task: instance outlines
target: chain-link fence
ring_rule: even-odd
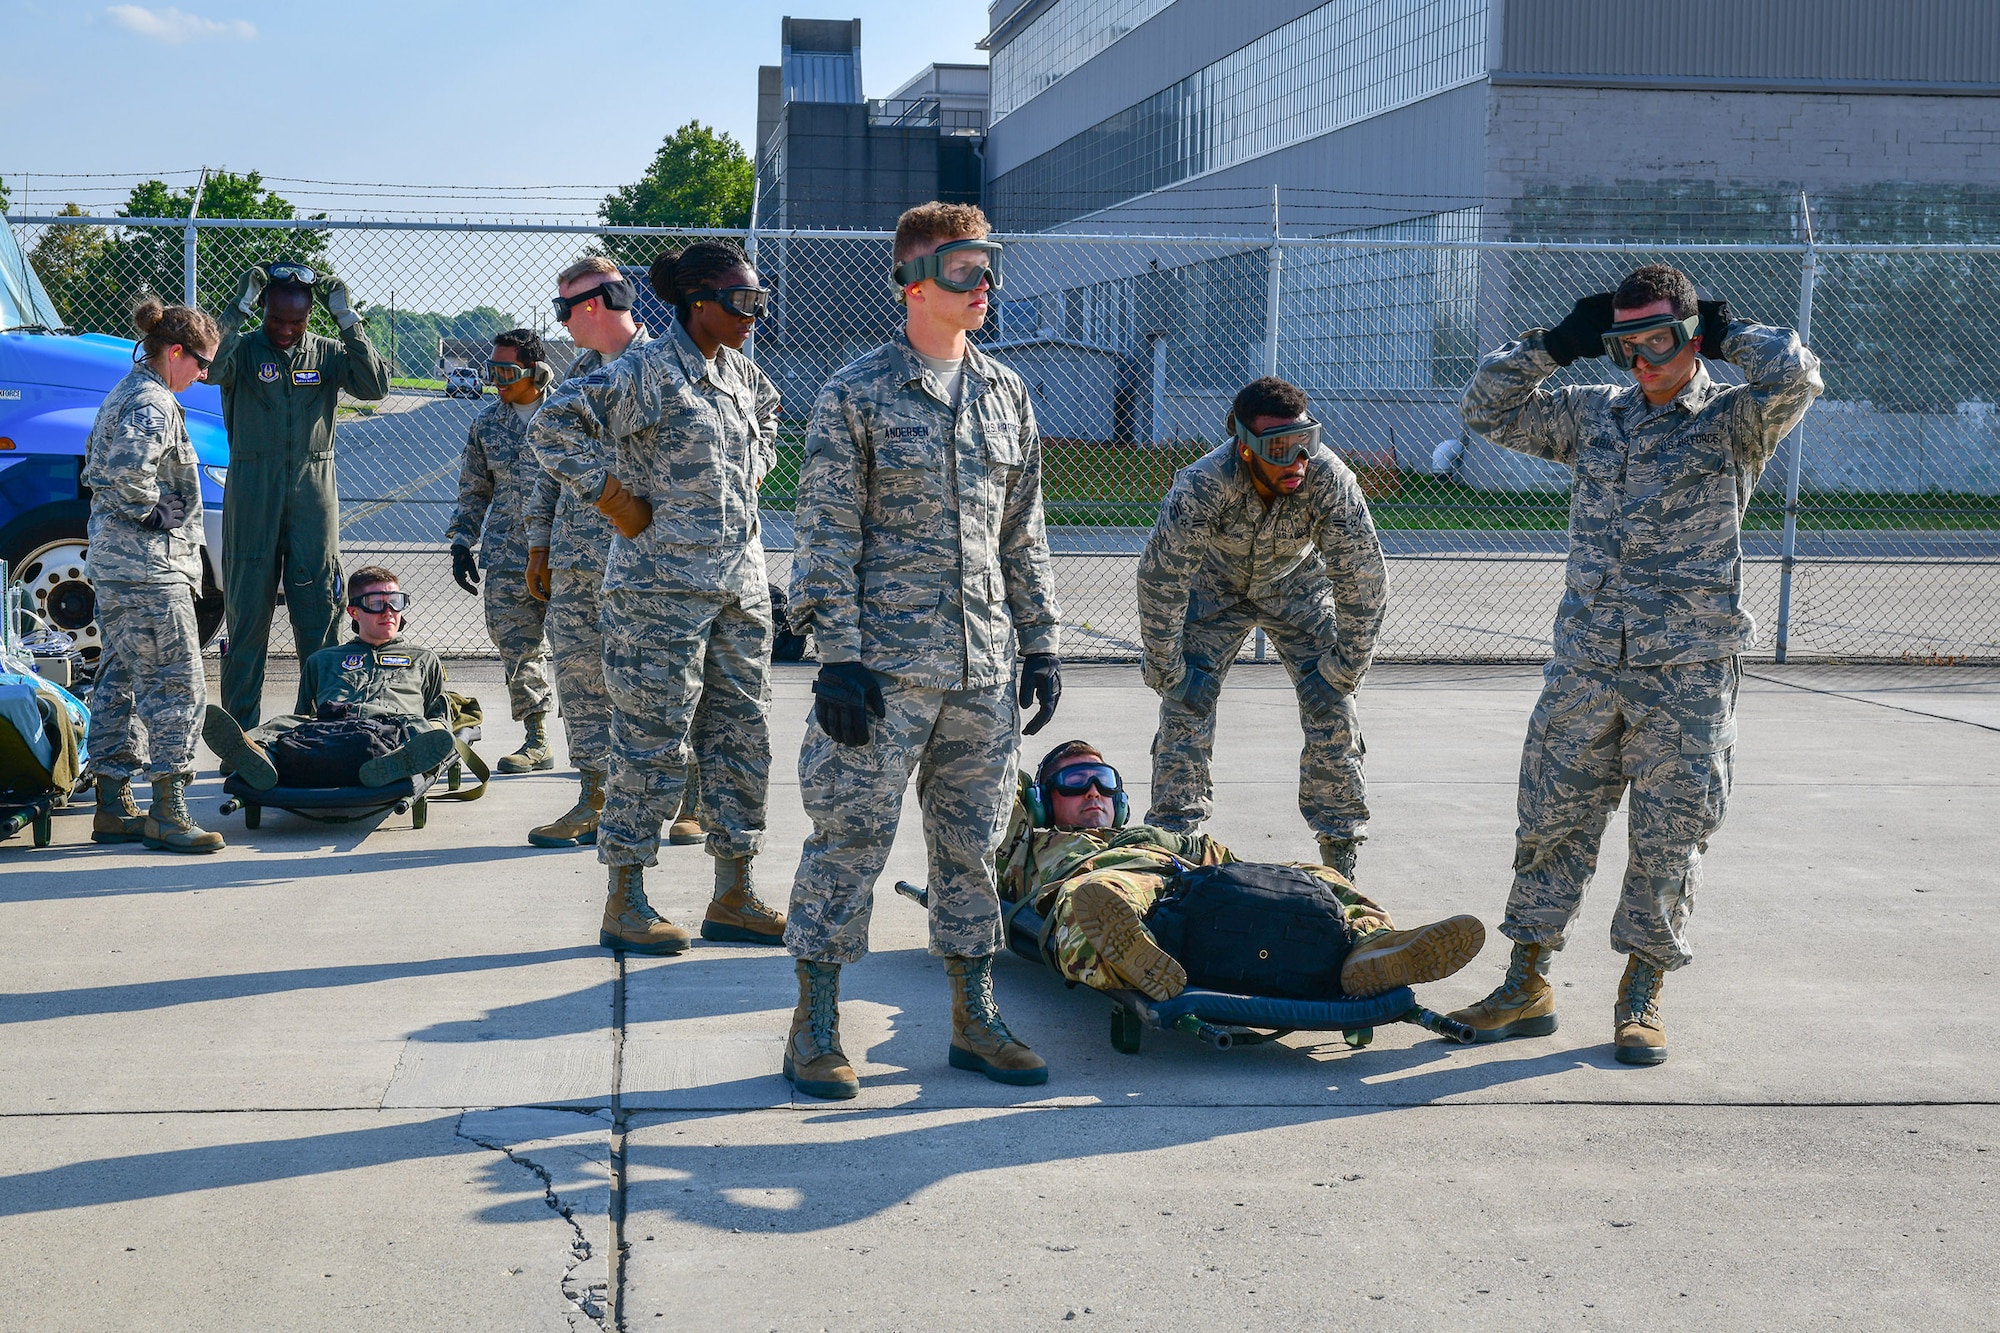
[[[2000,657],[2000,356],[1978,317],[2000,292],[2000,246],[1619,246],[1470,241],[1448,214],[1356,239],[1035,235],[1008,239],[1006,283],[979,341],[1027,379],[1045,441],[1047,513],[1070,655],[1113,658],[1138,652],[1133,565],[1175,470],[1219,442],[1227,402],[1247,380],[1273,370],[1307,389],[1331,443],[1359,474],[1391,560],[1392,601],[1380,653],[1404,659],[1533,659],[1544,655],[1563,577],[1568,471],[1499,449],[1463,431],[1456,404],[1479,354],[1529,327],[1555,323],[1579,294],[1606,290],[1641,262],[1673,262],[1742,317],[1803,328],[1824,363],[1827,393],[1772,461],[1745,518],[1745,589],[1764,655],[1942,660]],[[261,223],[36,217],[13,221],[47,288],[72,326],[123,334],[124,311],[144,286],[221,309],[250,263],[290,254],[339,271],[368,313],[367,334],[394,363],[395,389],[386,401],[343,406],[338,447],[347,563],[383,559],[402,570],[422,601],[416,630],[448,653],[489,652],[477,603],[450,583],[444,543],[467,425],[484,403],[450,396],[449,371],[481,364],[491,333],[521,323],[560,338],[547,309],[555,271],[592,248],[639,267],[682,234],[596,228],[321,221]],[[762,494],[774,580],[786,578],[798,461],[813,397],[830,372],[887,337],[900,321],[887,279],[889,236],[845,233],[739,234],[776,296],[751,350],[785,396],[780,465]],[[1606,360],[1575,364],[1558,383],[1623,378]],[[657,329],[667,314],[647,293],[639,313]]]

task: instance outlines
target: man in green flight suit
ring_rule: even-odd
[[[259,721],[271,616],[282,585],[301,662],[337,641],[341,613],[338,504],[333,453],[335,412],[341,391],[364,402],[383,399],[389,390],[390,367],[365,337],[344,281],[286,260],[248,270],[236,301],[221,315],[222,342],[213,359],[212,380],[220,387],[230,444],[230,466],[224,500],[222,564],[229,649],[222,663],[222,706],[246,729]],[[306,330],[316,291],[341,332],[336,340]],[[246,334],[240,329],[261,311],[262,323]]]

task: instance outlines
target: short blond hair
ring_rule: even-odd
[[[899,264],[913,257],[918,250],[931,243],[960,239],[979,239],[988,235],[992,228],[978,205],[932,201],[911,208],[900,214],[893,247],[893,262]]]
[[[587,255],[574,262],[559,272],[556,279],[559,288],[594,274],[613,276],[619,276],[621,271],[615,261],[600,255]]]

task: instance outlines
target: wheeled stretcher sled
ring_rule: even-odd
[[[226,816],[242,810],[247,829],[260,828],[264,808],[277,808],[319,822],[333,824],[356,822],[387,812],[411,815],[413,829],[423,829],[427,823],[429,800],[476,800],[483,794],[491,774],[470,744],[482,737],[479,725],[460,727],[454,734],[455,746],[451,758],[431,771],[381,786],[296,787],[281,785],[261,790],[250,785],[240,774],[230,774],[223,783],[225,799],[219,811]],[[429,793],[441,779],[447,792],[434,797]],[[475,778],[474,786],[460,790],[467,771]]]
[[[48,847],[53,835],[53,811],[67,801],[82,780],[79,770],[88,728],[88,712],[83,704],[61,687],[32,674],[0,671],[0,841],[31,827],[35,847]]]
[[[1159,1002],[1129,988],[1102,992],[1112,1003],[1110,1036],[1113,1047],[1126,1055],[1139,1053],[1146,1030],[1186,1032],[1217,1050],[1272,1041],[1295,1032],[1340,1032],[1350,1047],[1363,1048],[1372,1041],[1374,1028],[1392,1022],[1410,1022],[1457,1043],[1470,1045],[1476,1038],[1473,1029],[1420,1005],[1410,987],[1400,987],[1372,997],[1307,1000],[1236,994],[1190,986],[1171,999]],[[1001,903],[1006,941],[1011,952],[1041,966],[1051,965],[1042,948],[1046,924],[1028,900]],[[900,880],[896,890],[921,905],[928,906],[926,889]]]

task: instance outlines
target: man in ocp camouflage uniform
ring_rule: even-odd
[[[1629,861],[1610,939],[1629,958],[1613,1009],[1614,1053],[1622,1063],[1657,1064],[1668,1053],[1658,1001],[1664,974],[1693,959],[1684,928],[1701,881],[1701,853],[1723,820],[1732,774],[1739,653],[1753,641],[1752,616],[1742,604],[1741,519],[1764,467],[1822,389],[1817,359],[1791,330],[1732,320],[1725,301],[1700,301],[1684,273],[1659,264],[1635,270],[1614,292],[1583,297],[1554,329],[1534,329],[1485,358],[1463,397],[1465,424],[1498,445],[1573,469],[1569,554],[1544,686],[1531,718],[1520,771],[1514,879],[1501,932],[1515,942],[1507,978],[1485,1001],[1452,1015],[1489,1040],[1555,1031],[1554,993],[1545,977],[1592,874],[1607,819],[1629,786]],[[1605,354],[1632,371],[1637,386],[1539,387],[1561,366]],[[1731,361],[1748,383],[1725,386],[1709,376],[1701,357]]]
[[[1138,565],[1138,592],[1146,683],[1162,695],[1153,751],[1152,800],[1146,823],[1178,832],[1192,831],[1212,814],[1211,760],[1220,687],[1246,637],[1258,627],[1266,631],[1297,692],[1305,739],[1300,761],[1299,806],[1319,842],[1323,861],[1351,880],[1369,816],[1362,770],[1364,749],[1351,696],[1367,670],[1386,610],[1387,588],[1382,552],[1365,499],[1351,470],[1320,442],[1320,426],[1308,416],[1306,394],[1280,378],[1266,376],[1239,391],[1224,426],[1229,439],[1178,473]]]
[[[531,594],[527,577],[529,555],[524,512],[537,482],[546,475],[527,441],[528,427],[554,377],[541,338],[522,327],[498,334],[486,371],[497,390],[497,400],[474,417],[464,449],[456,510],[446,535],[451,548],[454,578],[465,592],[482,594],[487,630],[501,657],[513,718],[525,724],[522,747],[499,760],[495,768],[504,773],[522,773],[553,768],[545,720],[552,699],[548,651],[544,641],[545,599]]]
[[[1010,904],[1026,901],[1047,925],[1041,941],[1043,955],[1067,980],[1104,990],[1134,989],[1156,1000],[1170,999],[1186,987],[1186,970],[1156,942],[1143,920],[1182,870],[1237,861],[1230,849],[1206,835],[1126,824],[1123,781],[1092,744],[1078,739],[1058,746],[1044,757],[1032,778],[1023,773],[1013,817],[996,859],[1001,897]],[[1484,927],[1475,917],[1459,916],[1400,931],[1386,912],[1331,866],[1289,863],[1327,886],[1340,906],[1348,947],[1339,975],[1341,993],[1360,998],[1450,975],[1471,961],[1485,941]]]
[[[838,970],[866,954],[873,889],[894,839],[906,786],[915,773],[928,851],[930,950],[944,959],[953,999],[949,1063],[1014,1085],[1045,1082],[1046,1064],[1006,1029],[991,995],[990,956],[1003,945],[992,856],[1007,813],[1018,741],[1016,643],[1021,703],[1041,701],[1030,734],[1046,722],[1059,698],[1058,623],[1041,502],[1041,446],[1024,381],[964,338],[985,321],[989,291],[999,286],[999,252],[977,207],[931,203],[907,211],[899,221],[891,274],[908,312],[903,332],[833,375],[815,404],[800,477],[790,611],[794,631],[814,631],[822,666],[799,762],[802,800],[813,823],[794,882],[785,944],[798,960],[799,998],[782,1068],[799,1092],[818,1097],[853,1097],[859,1083],[839,1043]]]

